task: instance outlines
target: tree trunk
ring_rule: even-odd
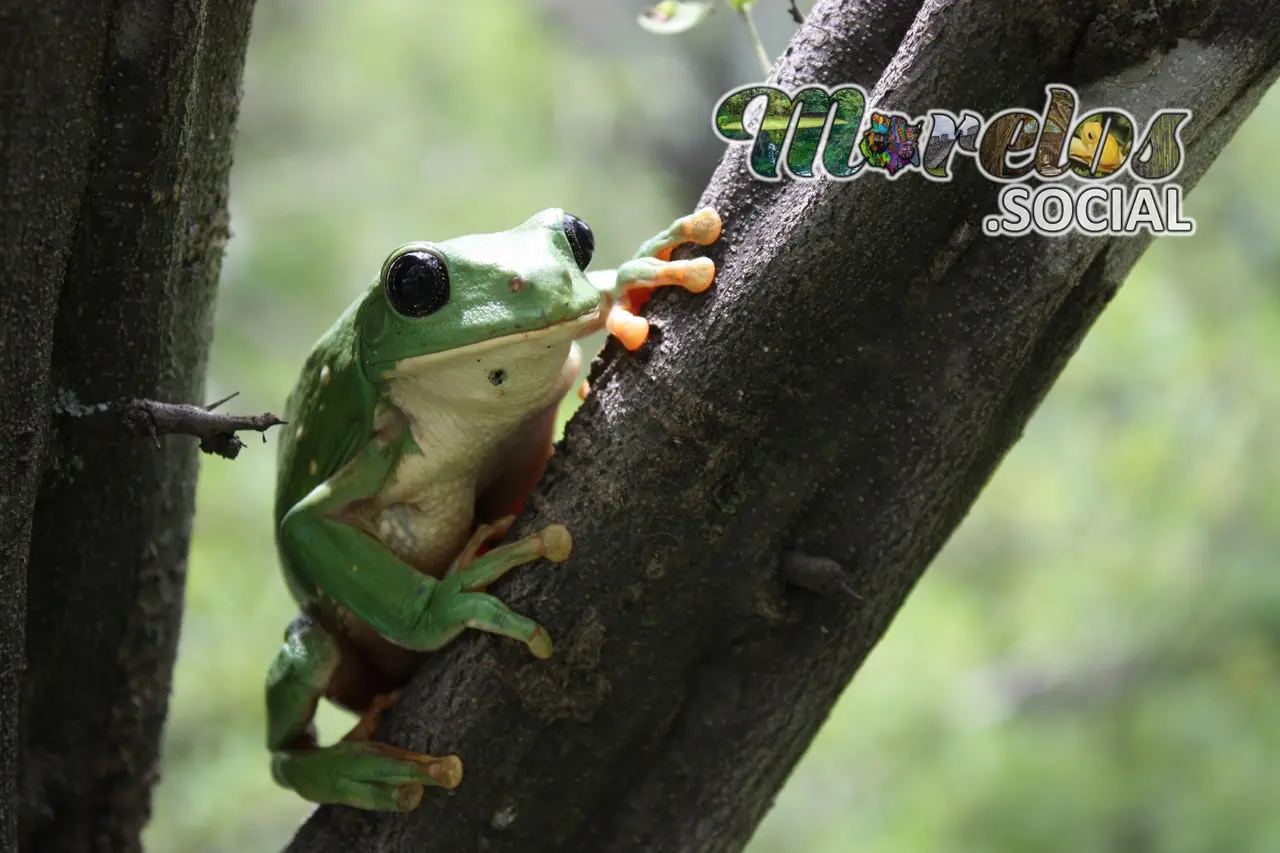
[[[0,456],[0,715],[0,848],[48,851],[139,850],[139,834],[148,816],[180,618],[197,457],[193,438],[166,437],[161,450],[139,439],[90,434],[77,419],[51,415],[56,404],[106,402],[128,396],[190,403],[201,398],[216,284],[227,237],[226,186],[252,0],[191,4],[144,0],[124,4],[6,0],[0,7],[0,117],[0,281],[0,423],[6,444]]]
[[[566,565],[525,568],[495,588],[499,595],[547,625],[558,646],[552,660],[538,663],[514,644],[471,632],[428,660],[384,725],[380,737],[413,750],[462,755],[467,775],[456,792],[431,791],[419,810],[403,817],[321,807],[297,833],[292,851],[554,851],[564,853],[717,853],[741,850],[830,709],[934,555],[959,523],[1091,325],[1150,241],[1142,238],[985,238],[979,226],[1000,189],[963,162],[949,185],[919,179],[755,182],[740,148],[728,152],[703,198],[726,216],[718,283],[705,297],[660,293],[650,312],[665,333],[647,355],[629,356],[613,345],[594,369],[591,395],[513,536],[559,521],[574,533],[575,552]],[[1188,158],[1178,182],[1193,186],[1276,76],[1280,50],[1280,0],[1182,3],[1153,15],[1150,1],[956,0],[920,4],[820,1],[774,74],[782,86],[879,80],[870,103],[917,116],[936,108],[992,115],[1007,107],[1044,108],[1046,82],[1071,83],[1091,106],[1121,106],[1144,120],[1160,108],[1189,107],[1195,117],[1182,128]],[[789,553],[811,568],[782,581],[778,566]],[[823,572],[851,586],[854,595],[821,594]],[[1153,54],[1158,59],[1144,76],[1133,71]]]

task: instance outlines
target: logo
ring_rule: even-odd
[[[998,198],[999,212],[983,219],[986,235],[1084,235],[1195,234],[1195,221],[1182,215],[1183,187],[1173,182],[1185,159],[1180,130],[1191,117],[1189,109],[1165,109],[1154,114],[1139,134],[1137,120],[1124,109],[1105,107],[1078,114],[1079,96],[1069,85],[1046,85],[1047,102],[1041,114],[1014,107],[986,119],[976,112],[935,110],[922,119],[888,111],[866,113],[867,94],[856,84],[829,88],[814,84],[788,93],[775,87],[755,85],[728,92],[717,105],[713,117],[715,133],[728,144],[749,145],[748,167],[754,178],[765,181],[816,179],[820,173],[835,181],[854,180],[871,169],[892,181],[913,170],[932,182],[950,182],[957,157],[969,157],[983,176],[1002,185]],[[763,99],[763,109],[754,129],[747,129],[747,108]],[[1127,173],[1132,182],[1114,180]]]

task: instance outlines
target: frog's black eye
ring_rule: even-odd
[[[575,260],[581,270],[585,270],[592,258],[594,249],[594,237],[590,228],[585,222],[570,214],[565,214],[563,225],[566,236],[572,248]]]
[[[424,251],[414,251],[403,254],[392,263],[386,275],[385,288],[390,303],[398,313],[411,317],[422,317],[432,314],[448,303],[450,294],[448,271],[444,262],[434,254]]]

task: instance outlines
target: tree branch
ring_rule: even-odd
[[[611,345],[593,371],[590,395],[513,537],[555,520],[573,531],[576,551],[565,565],[525,568],[494,591],[548,626],[558,648],[550,662],[531,661],[516,645],[471,632],[424,664],[379,735],[402,747],[463,756],[467,778],[455,793],[432,791],[416,813],[392,817],[333,807],[320,808],[297,833],[293,851],[379,850],[712,853],[740,851],[840,694],[926,567],[967,511],[1089,328],[1149,241],[1144,239],[985,238],[979,226],[1000,188],[962,165],[954,181],[753,181],[740,148],[727,154],[703,199],[726,216],[717,286],[703,298],[659,293],[649,312],[666,334],[646,358],[627,356]],[[783,84],[863,82],[876,68],[876,50],[893,53],[870,103],[917,116],[936,108],[992,114],[1014,105],[1042,109],[1046,82],[1072,83],[1090,104],[1122,107],[1142,117],[1171,106],[1192,108],[1181,184],[1193,186],[1276,75],[1280,52],[1280,1],[1186,2],[1149,17],[1150,2],[955,0],[924,5],[819,2],[775,75]],[[790,592],[777,575],[781,557],[792,550],[839,564],[858,597],[841,600]],[[1157,51],[1158,68],[1136,83],[1116,77]]]
[[[80,404],[70,395],[55,406],[55,411],[70,417],[109,423],[133,436],[151,438],[157,450],[161,448],[159,437],[168,434],[190,435],[200,439],[199,448],[203,452],[234,460],[245,445],[235,433],[239,431],[256,431],[262,433],[274,426],[288,423],[271,413],[249,416],[218,413],[213,410],[237,395],[232,395],[203,407],[187,404],[174,404],[145,399],[127,399],[115,402],[90,405]]]

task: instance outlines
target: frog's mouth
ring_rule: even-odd
[[[601,308],[594,308],[583,314],[555,321],[529,329],[490,338],[452,349],[408,358],[395,362],[386,375],[390,377],[411,375],[433,366],[467,357],[481,357],[488,352],[513,346],[526,346],[544,342],[549,346],[563,339],[575,339],[602,325],[603,315]]]

